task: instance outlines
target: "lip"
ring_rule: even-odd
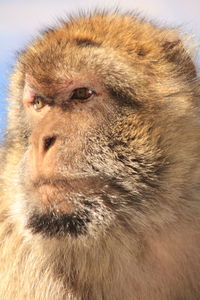
[[[70,200],[69,202],[69,197],[70,191],[68,186],[62,181],[50,183],[49,182],[45,180],[44,182],[37,183],[36,186],[37,186],[33,191],[35,200],[47,209],[52,208],[56,209],[56,211],[61,211],[67,213],[72,213],[74,210],[74,206]]]
[[[31,182],[32,187],[36,189],[39,189],[45,186],[50,187],[58,188],[65,187],[68,185],[69,185],[69,181],[65,179],[57,178],[40,178],[36,180]]]
[[[31,182],[30,188],[30,192],[33,197],[38,204],[43,206],[46,209],[53,208],[57,210],[57,211],[61,211],[67,213],[71,213],[75,211],[75,206],[79,205],[82,201],[90,195],[94,195],[97,191],[101,189],[102,185],[101,181],[94,177],[76,178],[72,178],[74,179],[68,178],[55,177],[53,178],[39,178],[36,180]]]
[[[59,194],[63,194],[63,196],[65,196],[73,193],[84,192],[88,191],[89,185],[91,185],[87,179],[83,178],[69,179],[56,178],[52,179],[39,179],[39,180],[32,183],[32,186],[33,190],[37,190],[40,193],[46,193],[51,194],[55,197],[59,197]]]
[[[89,176],[81,177],[75,176],[71,176],[69,177],[61,177],[43,178],[39,178],[36,180],[30,182],[30,186],[34,189],[39,189],[44,186],[57,189],[60,190],[65,190],[65,191],[70,193],[71,192],[75,193],[80,192],[87,192],[90,190],[96,190],[101,189],[101,188],[104,183],[101,179],[95,176]]]

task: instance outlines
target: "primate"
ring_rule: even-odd
[[[57,27],[46,30],[19,54],[10,84],[8,125],[6,137],[1,149],[0,247],[0,300],[7,300],[200,300],[200,127],[199,108],[200,90],[199,81],[191,55],[175,29],[165,28],[130,14],[96,12],[89,15],[83,15],[60,22]]]

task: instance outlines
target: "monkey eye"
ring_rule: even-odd
[[[71,96],[70,99],[72,99],[85,100],[89,98],[94,94],[96,93],[92,90],[88,88],[82,87],[83,88],[78,88],[73,91]]]
[[[32,103],[34,110],[37,111],[41,110],[45,105],[44,98],[41,96],[36,96],[35,95],[34,100]]]

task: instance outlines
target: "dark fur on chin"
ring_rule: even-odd
[[[39,233],[46,237],[60,237],[64,236],[68,234],[72,236],[76,237],[80,235],[86,234],[87,230],[87,225],[91,220],[90,215],[88,211],[83,211],[79,213],[73,213],[69,214],[60,212],[49,211],[51,212],[45,213],[38,212],[34,211],[29,217],[27,224],[27,228],[31,230],[33,234]]]

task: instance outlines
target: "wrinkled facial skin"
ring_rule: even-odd
[[[188,83],[187,94],[183,88],[186,84],[179,75],[168,76],[178,66],[177,55],[178,51],[184,55],[179,41],[165,41],[167,33],[158,37],[159,47],[155,52],[152,34],[152,49],[145,49],[145,44],[141,40],[137,43],[131,40],[132,48],[125,51],[122,44],[115,47],[112,35],[111,42],[101,39],[95,42],[94,38],[80,39],[66,28],[45,34],[23,53],[19,61],[19,68],[21,76],[21,125],[25,130],[26,140],[24,148],[24,156],[20,165],[21,171],[20,179],[21,189],[24,194],[23,207],[26,213],[26,227],[30,232],[52,237],[90,235],[97,231],[106,230],[114,224],[124,227],[146,211],[154,208],[154,214],[162,205],[161,194],[172,184],[176,185],[176,178],[172,180],[170,176],[175,172],[179,172],[180,177],[189,172],[185,163],[185,173],[180,166],[185,153],[194,149],[185,147],[181,155],[177,154],[177,150],[185,144],[184,137],[188,140],[194,138],[189,127],[196,128],[195,111],[195,103],[188,100],[192,88]],[[189,70],[186,75],[192,78],[196,76],[192,62],[185,55],[181,67]],[[152,60],[156,62],[157,50],[163,58],[160,62],[151,65]],[[182,128],[187,117],[188,128]],[[144,49],[139,46],[140,42]]]

